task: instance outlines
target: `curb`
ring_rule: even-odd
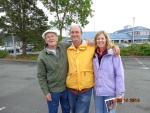
[[[10,59],[0,59],[0,61],[6,61],[19,62],[32,62],[37,63],[37,61],[35,60],[24,60]],[[150,56],[121,56],[121,58],[150,58]]]
[[[150,58],[150,56],[121,56],[121,58]]]
[[[8,61],[15,62],[30,62],[37,63],[37,61],[35,60],[23,60],[11,59],[0,59],[0,61],[6,61],[10,62]]]

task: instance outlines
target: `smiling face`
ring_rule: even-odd
[[[57,45],[58,38],[56,34],[51,32],[49,32],[45,34],[45,41],[47,45],[48,43],[48,48],[51,49],[55,49]]]
[[[95,46],[101,49],[103,49],[105,46],[107,49],[111,47],[110,45],[111,43],[108,33],[107,33],[104,31],[101,31],[97,32],[97,34],[95,36],[94,40]]]
[[[98,48],[103,49],[105,46],[106,48],[106,36],[105,38],[104,34],[100,34],[96,39],[97,47],[100,47]]]
[[[81,28],[78,26],[72,26],[72,28],[70,30],[70,35],[73,42],[73,43],[80,42],[81,42],[81,38],[82,34]]]

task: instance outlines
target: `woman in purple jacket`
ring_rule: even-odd
[[[115,98],[116,100],[122,98],[122,94],[123,96],[125,91],[124,80],[124,71],[122,63],[121,58],[120,56],[115,56],[113,51],[110,47],[111,42],[109,37],[107,33],[104,31],[99,31],[95,36],[94,42],[96,47],[95,53],[93,59],[93,63],[95,79],[94,93],[95,109],[95,113],[115,113],[116,111],[116,109],[114,109],[108,112],[106,106],[105,101],[106,99]]]

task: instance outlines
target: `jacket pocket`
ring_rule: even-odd
[[[83,87],[84,88],[88,88],[93,87],[94,83],[94,73],[91,71],[82,71],[81,74],[81,78],[80,76],[81,81],[80,79],[81,84]]]
[[[68,73],[67,79],[66,82],[67,87],[71,88],[75,88],[76,89],[78,82],[77,81],[77,77],[75,73]]]

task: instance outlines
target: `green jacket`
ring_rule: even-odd
[[[42,90],[45,95],[49,93],[49,91],[56,92],[61,92],[65,90],[66,90],[66,80],[68,69],[67,51],[67,48],[71,45],[68,43],[58,43],[56,50],[56,55],[55,55],[51,52],[48,53],[46,49],[46,48],[42,50],[38,57],[37,62],[37,76],[40,86]]]

